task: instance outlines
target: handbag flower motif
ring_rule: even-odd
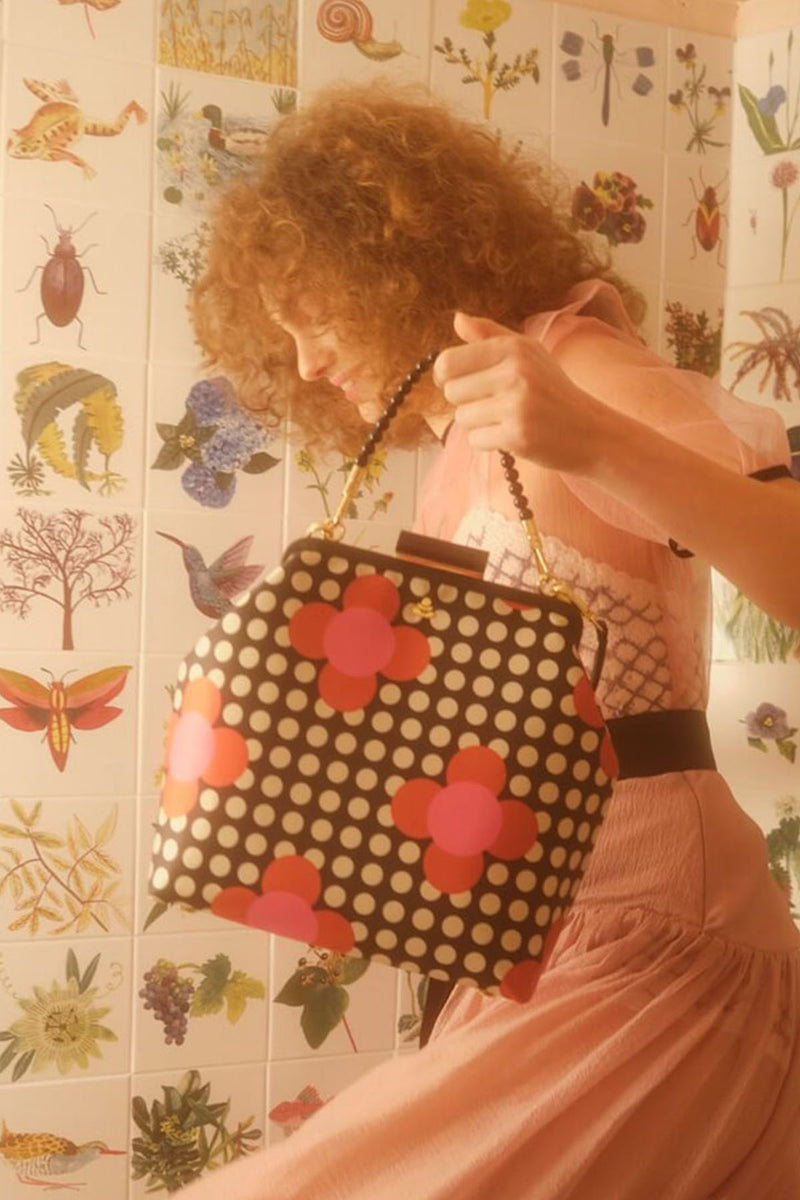
[[[392,799],[392,813],[396,827],[411,838],[432,838],[424,856],[423,869],[427,880],[440,891],[447,894],[462,892],[476,886],[484,872],[484,853],[509,861],[524,857],[538,839],[538,825],[535,815],[527,804],[514,800],[502,800],[497,798],[506,781],[506,767],[500,756],[487,747],[475,746],[460,750],[451,758],[446,771],[446,783],[444,787],[432,779],[419,777],[402,784]]]
[[[175,817],[187,814],[197,805],[201,780],[210,787],[218,787],[234,783],[248,764],[248,751],[245,739],[238,731],[215,725],[222,709],[222,698],[219,688],[203,675],[187,684],[183,690],[181,713],[172,713],[168,721],[164,760],[166,777],[162,793],[162,807],[167,816]]]
[[[579,681],[574,690],[573,695],[577,714],[586,724],[595,729],[603,729],[600,750],[600,765],[609,779],[615,779],[619,772],[619,762],[608,731],[604,726],[604,719],[599,708],[589,679],[584,675]]]
[[[295,940],[345,953],[353,949],[355,938],[352,926],[346,918],[330,910],[313,910],[323,888],[318,869],[301,856],[292,855],[273,860],[262,873],[260,895],[248,888],[235,886],[222,889],[211,902],[211,909],[216,915]]]
[[[341,611],[325,602],[312,602],[304,605],[293,614],[289,624],[289,642],[303,657],[328,660],[320,673],[318,685],[321,698],[334,710],[344,712],[360,709],[369,703],[377,692],[377,674],[397,682],[410,680],[419,676],[430,661],[430,646],[424,635],[412,627],[392,624],[401,608],[400,592],[390,580],[377,574],[359,577],[351,582],[344,592]]]

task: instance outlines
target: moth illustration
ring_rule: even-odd
[[[86,675],[70,684],[65,683],[66,676],[57,681],[50,670],[42,669],[51,681],[45,686],[30,676],[0,667],[0,695],[15,707],[0,709],[0,719],[12,728],[23,731],[44,731],[51,756],[58,770],[64,772],[71,743],[75,741],[73,730],[88,730],[102,727],[120,715],[123,709],[108,704],[124,687],[130,666],[114,666]]]

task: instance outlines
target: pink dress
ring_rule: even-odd
[[[783,894],[768,873],[765,839],[715,771],[688,771],[620,782],[578,896],[533,1000],[526,1006],[464,988],[451,995],[423,1052],[397,1057],[341,1093],[285,1144],[225,1169],[187,1189],[186,1200],[577,1200],[797,1200],[800,1195],[800,939]],[[679,558],[667,547],[669,537],[592,485],[518,463],[553,566],[609,624],[609,650],[598,699],[607,718],[661,709],[704,708],[707,699],[710,619],[709,573],[696,558]],[[567,337],[609,337],[619,344],[619,360],[610,379],[599,373],[594,394],[734,469],[746,472],[787,460],[785,432],[777,415],[736,400],[706,378],[668,367],[638,342],[612,288],[598,283],[580,285],[564,310],[535,317],[525,329],[556,355]],[[454,426],[425,490],[419,525],[422,532],[489,549],[491,577],[515,587],[536,583],[496,456],[472,451]]]

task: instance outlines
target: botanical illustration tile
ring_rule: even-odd
[[[188,7],[175,0],[163,0],[160,9],[158,48],[159,60],[162,64],[211,73],[294,87],[297,79],[298,0],[250,0],[226,11],[217,7],[217,0],[197,0]]]
[[[771,663],[794,663],[800,656],[800,631],[792,629],[766,613],[729,581],[718,575],[715,579],[714,599],[715,657],[738,662]]]
[[[555,9],[556,27],[554,125],[556,137],[573,136],[579,128],[582,136],[617,143],[631,143],[659,150],[664,146],[666,112],[667,29],[652,23],[617,19],[610,14],[597,14],[566,4],[557,4]]]
[[[8,196],[5,201],[3,247],[4,262],[3,325],[5,343],[20,349],[30,347],[32,356],[65,358],[78,364],[89,355],[143,359],[146,355],[150,219],[146,212],[134,209],[98,208],[90,203],[74,204],[45,195],[39,203],[32,203],[30,197]]]
[[[239,517],[248,513],[269,514],[268,529],[280,526],[285,448],[279,431],[240,406],[233,383],[221,373],[204,379],[186,367],[162,364],[153,369],[151,385],[153,398],[148,431],[148,469],[147,492],[150,507],[191,511],[226,509],[226,515]]]
[[[14,45],[5,85],[4,123],[5,163],[5,191],[10,194],[36,196],[102,206],[123,204],[132,208],[146,208],[149,202],[150,172],[152,69],[144,63],[128,62],[123,65],[112,60],[77,53],[66,63],[62,53],[24,45]]]
[[[774,879],[785,896],[795,922],[800,928],[800,789],[796,788],[779,795],[769,790],[751,786],[738,789],[736,799],[745,811],[760,827],[766,838],[769,868]]]
[[[800,668],[795,660],[783,666],[766,663],[717,663],[714,668],[708,716],[718,767],[735,793],[739,787],[752,787],[754,777],[758,777],[759,789],[777,796],[797,790],[800,785],[800,760],[797,753],[800,715]]]
[[[481,0],[435,0],[432,37],[431,84],[436,94],[457,108],[467,119],[484,121],[497,132],[535,131],[541,135],[548,134],[551,126],[553,5],[539,0],[511,3]]]
[[[800,149],[755,159],[735,159],[731,200],[731,250],[727,281],[732,288],[774,282],[800,281]]]
[[[664,287],[664,296],[661,318],[660,338],[656,350],[668,361],[679,367],[697,371],[710,377],[719,376],[721,361],[725,292],[721,285],[714,289],[697,288],[667,280]]]
[[[707,288],[724,287],[730,251],[730,229],[729,214],[730,182],[729,165],[726,157],[717,152],[698,162],[686,154],[668,156],[666,162],[665,235],[664,251],[665,271],[669,281]]]
[[[737,41],[734,54],[737,100],[733,108],[733,134],[737,158],[749,160],[763,156],[773,158],[800,147],[800,98],[795,85],[800,69],[800,26],[742,38]]]
[[[37,508],[27,504],[14,509],[0,506],[0,644],[23,649],[54,650],[124,650],[129,654],[137,652],[140,633],[140,533],[138,517],[126,512],[92,512],[76,509]]]
[[[732,61],[734,44],[731,39],[701,34],[691,31],[670,28],[668,32],[668,66],[667,81],[669,112],[667,118],[667,151],[672,154],[684,152],[700,160],[716,151],[729,152],[731,140],[733,93]]]
[[[131,1003],[130,939],[107,938],[93,940],[42,942],[33,950],[28,943],[6,944],[0,952],[0,1030],[4,1049],[0,1059],[0,1084],[52,1079],[120,1074],[129,1068]]]
[[[291,444],[287,449],[287,468],[288,474],[286,543],[304,535],[311,524],[330,519],[336,511],[353,461],[342,453],[332,452],[325,455],[308,447]],[[410,452],[379,448],[372,457],[359,490],[346,515],[348,530],[346,537],[349,543],[358,535],[351,527],[360,522],[363,528],[387,524],[409,528],[413,521],[416,474],[415,456]]]
[[[3,787],[6,794],[24,799],[63,795],[129,795],[135,792],[136,711],[136,657],[110,654],[21,653],[7,651],[0,658],[0,759],[3,763]]]
[[[6,34],[10,42],[20,42],[51,48],[68,55],[88,53],[98,57],[123,58],[129,60],[150,60],[153,49],[155,18],[158,0],[6,0],[7,18]]]
[[[142,796],[139,800],[139,812],[137,848],[136,913],[134,929],[137,934],[173,934],[230,931],[230,925],[208,909],[194,909],[187,903],[169,905],[149,891],[151,856],[155,837],[160,831],[158,820],[160,797]]]
[[[429,978],[423,975],[401,970],[397,972],[398,1000],[396,1038],[396,1049],[408,1052],[419,1049],[419,1040]]]
[[[120,1075],[101,1079],[28,1084],[0,1085],[0,1168],[2,1172],[4,1200],[28,1200],[31,1186],[78,1190],[85,1200],[107,1200],[126,1196],[129,1176],[129,1078]]]
[[[323,1055],[358,1056],[362,1053],[393,1049],[396,1018],[396,971],[390,967],[307,946],[276,936],[272,941],[271,993],[270,1059],[307,1058],[322,1050]]]
[[[241,930],[230,923],[219,924],[215,932],[158,934],[135,940],[134,1059],[136,1071],[170,1070],[182,1067],[232,1064],[266,1059],[269,1008],[267,998],[268,939],[259,931]]]
[[[168,719],[172,711],[172,696],[177,683],[179,665],[194,643],[190,639],[175,648],[175,652],[167,655],[146,654],[142,663],[141,721],[139,755],[139,792],[145,796],[155,796],[162,788],[164,751]]]
[[[168,653],[180,648],[188,651],[195,640],[227,612],[257,584],[261,576],[279,563],[281,554],[281,531],[278,523],[266,522],[263,515],[254,513],[241,518],[237,526],[226,513],[152,510],[148,515],[147,560],[147,583],[145,605],[145,642],[153,653]]]
[[[427,82],[430,47],[431,0],[416,0],[413,6],[393,0],[306,0],[302,7],[300,40],[301,52],[299,79],[303,95],[308,96],[326,84],[339,81],[354,83],[364,82],[377,76],[402,82]]]
[[[151,272],[152,289],[151,358],[154,363],[185,363],[199,371],[203,360],[203,352],[196,339],[189,308],[190,290],[202,274],[206,261],[208,240],[211,229],[209,222],[204,216],[176,205],[171,207],[163,206],[154,217],[155,260]]]
[[[723,343],[723,379],[728,386],[744,399],[774,407],[783,417],[788,427],[800,424],[800,283],[729,289]]]
[[[34,802],[0,798],[0,941],[57,938],[63,942],[82,936],[118,935],[132,931],[136,800],[129,796],[116,799],[57,798]]]
[[[137,1200],[157,1192],[173,1193],[200,1177],[208,1170],[216,1170],[242,1156],[258,1152],[264,1137],[265,1081],[264,1065],[254,1066],[206,1067],[178,1072],[167,1069],[152,1073],[134,1075],[131,1081],[131,1152],[130,1156],[131,1198]]]
[[[343,1055],[326,1057],[318,1056],[311,1062],[307,1059],[270,1062],[268,1069],[267,1136],[269,1145],[279,1145],[296,1132],[340,1092],[390,1058],[388,1054],[371,1053],[347,1057]]]
[[[48,503],[97,508],[134,510],[141,504],[145,368],[143,362],[103,358],[81,353],[56,358],[40,349],[38,354],[20,350],[4,355],[3,368],[4,413],[0,425],[0,499],[6,504],[42,498]]]

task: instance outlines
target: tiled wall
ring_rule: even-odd
[[[353,36],[332,22],[330,0],[2,0],[3,11],[2,184],[2,419],[0,423],[0,1157],[3,1197],[29,1196],[24,1169],[11,1163],[10,1133],[48,1133],[76,1145],[61,1149],[86,1200],[168,1191],[263,1140],[281,1141],[348,1082],[388,1055],[414,1051],[419,1013],[415,981],[375,965],[350,986],[347,1014],[329,1027],[285,1002],[300,948],[193,914],[155,911],[145,887],[168,695],[180,657],[225,601],[214,566],[225,552],[243,588],[336,496],[342,462],[324,463],[248,428],[203,430],[199,364],[185,314],[186,290],[202,262],[207,204],[221,184],[245,168],[269,125],[328,80],[382,75],[421,81],[511,142],[550,151],[571,176],[577,207],[650,302],[646,336],[667,357],[712,373],[718,368],[747,397],[777,407],[789,427],[800,426],[800,218],[797,212],[800,122],[791,82],[800,76],[800,52],[785,29],[739,42],[733,79],[733,40],[538,0],[348,0]],[[768,837],[774,868],[797,904],[800,812],[798,637],[769,621],[720,582],[713,717],[721,766]],[[359,501],[351,535],[381,547],[412,520],[420,461],[395,452]],[[186,1023],[166,1032],[140,994],[158,961],[174,964],[175,984],[191,1002]],[[606,177],[616,172],[616,191],[636,192],[638,219],[623,227]],[[42,727],[65,693],[74,721],[68,741]],[[485,66],[492,52],[508,67],[503,88]],[[42,1143],[24,1142],[31,1170],[41,1162]],[[208,1116],[200,1133],[189,1114]]]

